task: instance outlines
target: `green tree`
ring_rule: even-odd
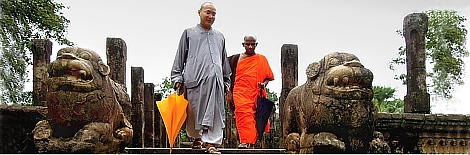
[[[386,110],[386,112],[391,113],[404,113],[404,102],[403,100],[394,98],[393,100],[389,101],[384,101],[386,102],[385,106]]]
[[[51,0],[0,0],[0,40],[1,44],[0,63],[0,92],[1,94],[0,103],[4,104],[8,103],[15,104],[23,104],[31,97],[23,97],[31,93],[27,92],[23,92],[24,84],[27,79],[27,66],[32,64],[31,59],[32,39],[48,39],[57,41],[59,44],[74,45],[65,36],[70,21],[64,17],[62,12],[59,11],[66,7],[63,4],[54,2]]]
[[[274,102],[277,107],[278,107],[279,102],[278,101],[279,99],[276,92],[272,91],[268,88],[266,88],[267,95],[267,99],[269,99],[269,100]]]
[[[457,14],[457,12],[453,10],[429,10],[429,11],[422,12],[428,15],[428,30],[426,36],[426,60],[432,67],[432,69],[427,71],[428,82],[428,87],[431,93],[438,97],[442,97],[448,99],[452,98],[453,91],[456,85],[463,85],[464,83],[463,79],[464,75],[464,65],[463,58],[468,57],[469,54],[465,47],[467,31],[463,24],[466,20],[466,18]],[[390,69],[394,70],[396,65],[404,65],[406,60],[406,53],[405,49],[402,45],[399,49],[399,56],[390,62]],[[400,75],[396,75],[395,79],[403,80],[403,84],[406,84],[406,77],[405,73]],[[398,34],[403,37],[403,30],[397,30]]]
[[[267,96],[267,98],[275,103],[275,106],[271,115],[270,121],[271,120],[272,122],[270,123],[275,125],[274,126],[275,132],[269,132],[269,134],[273,134],[267,138],[264,139],[264,141],[268,142],[267,147],[268,148],[279,148],[281,142],[274,140],[274,137],[279,137],[280,134],[281,136],[280,121],[278,111],[277,109],[279,109],[279,98],[276,92],[272,91],[268,88],[266,88]]]
[[[159,84],[154,85],[158,88],[155,89],[155,93],[157,93],[162,94],[162,98],[165,98],[176,91],[174,90],[173,85],[171,81],[170,77],[165,77],[167,78],[162,78],[162,82]]]
[[[379,86],[373,86],[374,96],[373,101],[377,108],[378,112],[398,113],[403,113],[403,110],[404,104],[403,100],[395,98],[394,92],[395,93],[396,91],[397,90],[389,87]]]

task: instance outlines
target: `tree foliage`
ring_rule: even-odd
[[[404,107],[404,101],[400,99],[395,98],[394,92],[395,93],[396,91],[397,90],[389,87],[377,86],[373,86],[374,96],[373,101],[377,108],[378,112],[398,113],[403,113]]]
[[[0,91],[3,95],[0,99],[0,103],[22,104],[28,101],[23,101],[24,96],[32,93],[23,92],[24,84],[27,79],[27,66],[32,64],[31,58],[32,56],[32,39],[47,39],[56,41],[60,44],[73,45],[65,36],[69,22],[60,11],[66,7],[63,4],[54,2],[51,0],[0,0],[0,40],[1,44],[0,63]]]
[[[466,20],[466,18],[457,14],[457,12],[453,10],[431,10],[423,12],[428,16],[428,30],[426,36],[426,61],[432,68],[431,70],[427,69],[428,87],[431,93],[437,96],[449,99],[453,97],[452,94],[456,85],[463,85],[464,70],[465,70],[463,58],[468,57],[469,54],[465,47],[467,31],[463,24]],[[405,49],[402,45],[399,49],[399,56],[390,62],[390,69],[394,71],[396,65],[405,65],[406,53]],[[406,74],[402,74],[400,75],[396,75],[395,79],[403,80],[403,84],[406,84]],[[398,34],[403,37],[403,30],[397,30]]]
[[[155,93],[158,93],[162,95],[162,98],[165,98],[176,91],[173,89],[173,85],[169,77],[165,77],[167,78],[162,78],[162,82],[158,84],[154,85],[158,88],[155,89]]]
[[[268,88],[266,88],[267,95],[267,99],[269,99],[269,100],[274,102],[277,107],[279,103],[278,101],[279,99],[276,92],[272,91]]]

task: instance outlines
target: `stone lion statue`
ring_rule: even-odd
[[[131,143],[133,135],[132,125],[124,113],[121,106],[130,106],[129,96],[126,92],[125,87],[115,82],[108,77],[110,70],[108,66],[104,64],[99,55],[91,50],[80,48],[69,48],[59,49],[56,60],[48,65],[48,70],[49,78],[45,84],[49,87],[46,95],[48,111],[48,120],[44,120],[37,123],[33,131],[35,144],[40,153],[116,153],[122,151],[125,147]]]
[[[309,65],[306,72],[307,76],[307,80],[305,84],[295,87],[290,91],[282,108],[282,128],[283,135],[287,138],[284,144],[288,151],[300,153],[367,153],[369,148],[369,142],[372,140],[374,132],[376,108],[372,101],[373,97],[373,91],[372,86],[373,76],[372,72],[364,67],[356,56],[349,53],[334,52],[328,54],[318,62],[314,62]],[[298,137],[298,144],[292,142],[292,138],[287,137]]]

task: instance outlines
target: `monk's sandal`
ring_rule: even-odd
[[[201,138],[195,138],[195,139],[192,144],[191,148],[194,149],[202,149],[202,145],[203,143]]]
[[[238,149],[254,149],[254,144],[245,143],[241,143],[240,145],[239,143]]]
[[[206,148],[206,152],[210,154],[221,154],[221,152],[216,148],[214,144],[207,144]]]

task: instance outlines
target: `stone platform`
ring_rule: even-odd
[[[218,148],[221,153],[224,154],[286,154],[286,150],[284,149],[246,149],[226,148]],[[169,154],[170,149],[168,148],[125,148],[125,152],[131,154]],[[172,150],[172,154],[207,154],[204,149],[179,148],[173,148]]]

